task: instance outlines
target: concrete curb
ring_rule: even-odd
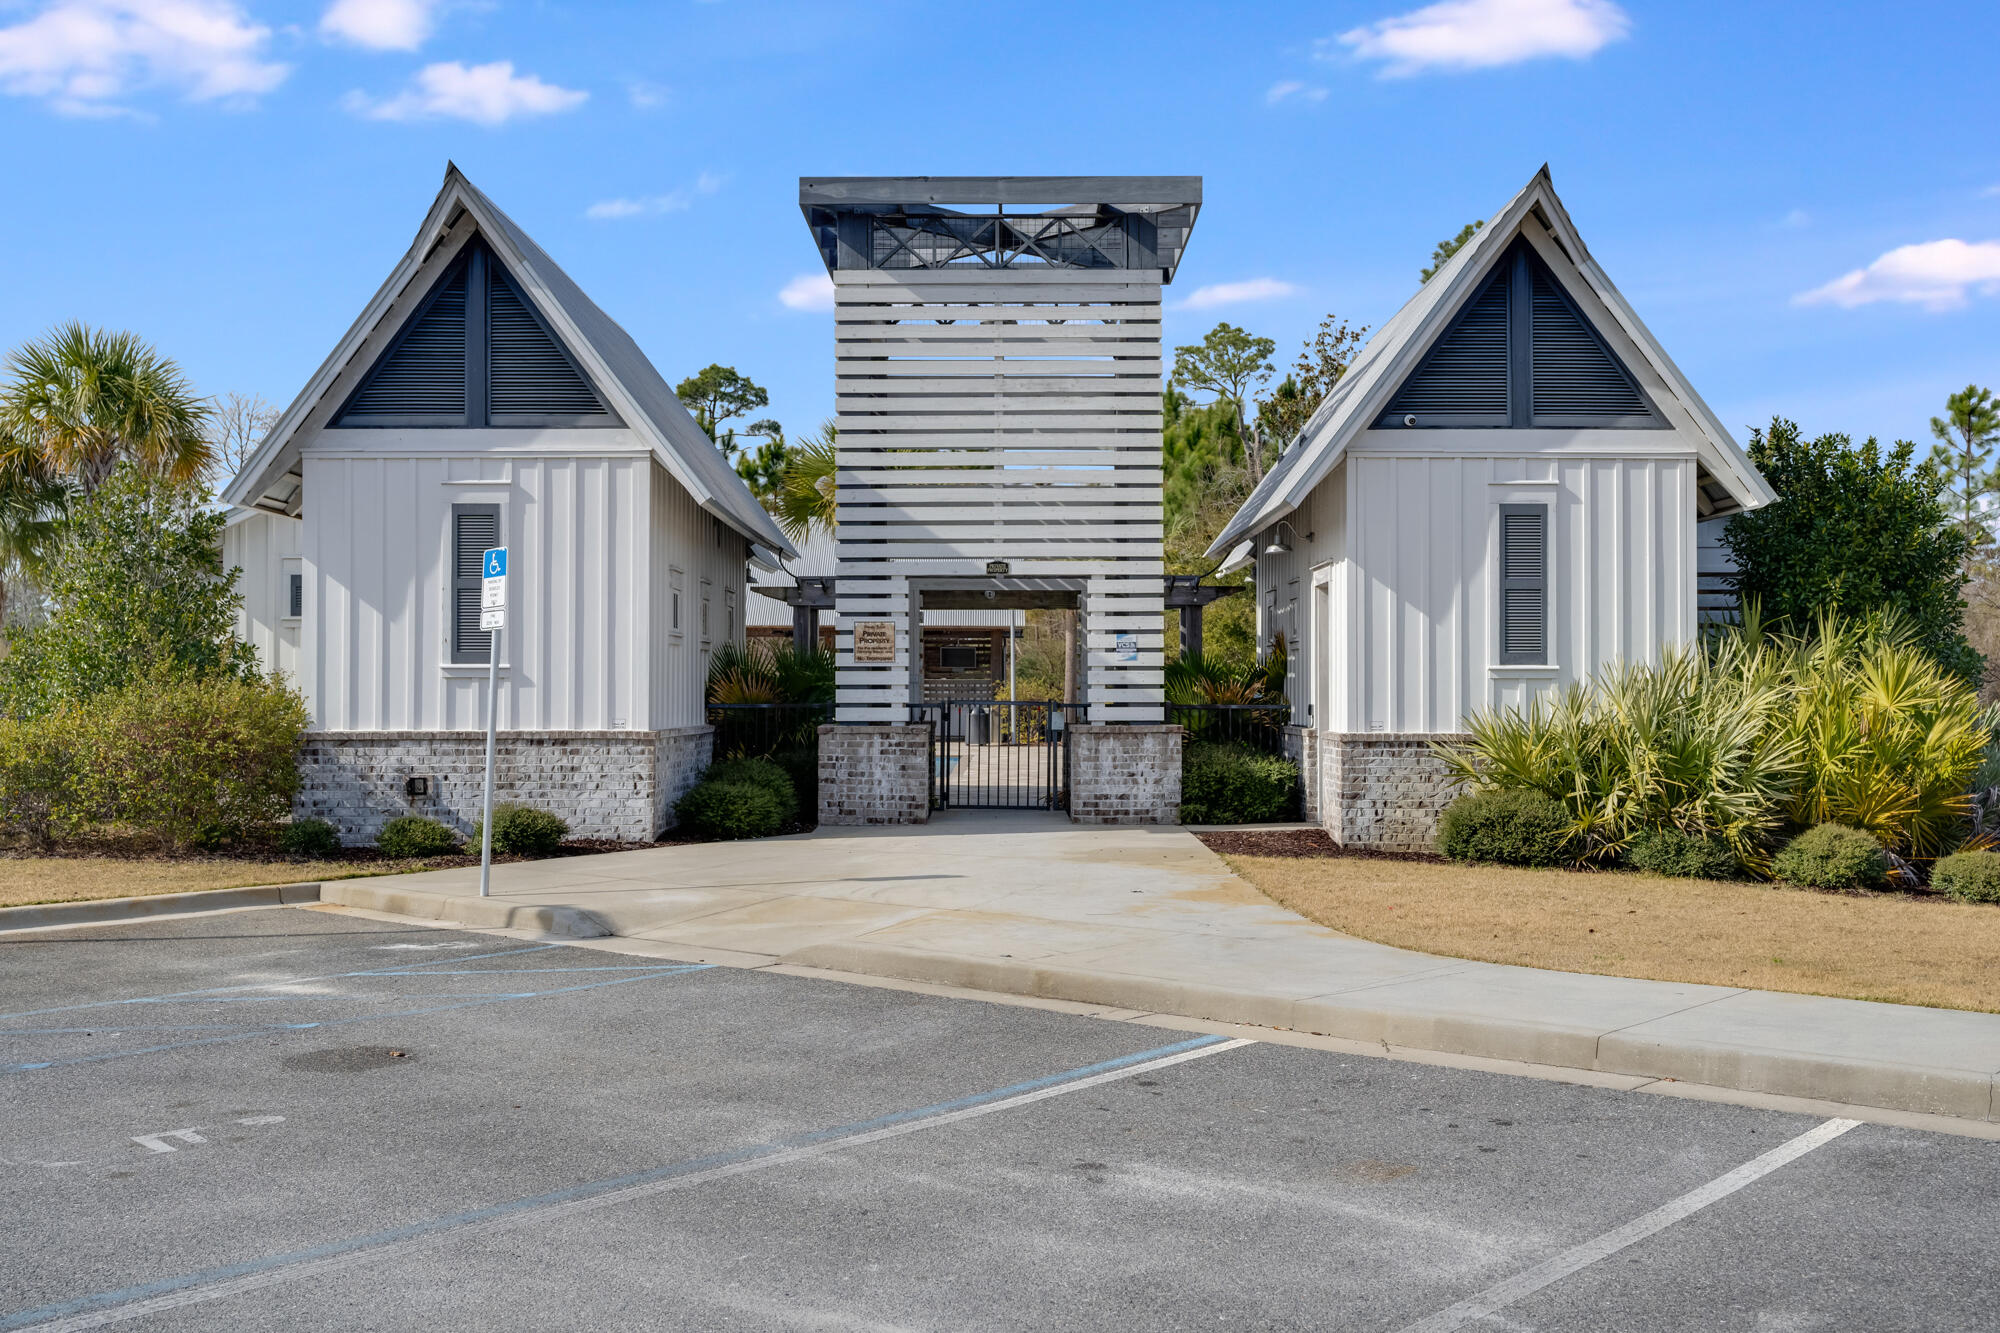
[[[1366,989],[1310,999],[1246,992],[1194,982],[893,947],[846,940],[808,945],[778,959],[788,965],[1218,1022],[1274,1028],[1421,1050],[1986,1121],[2000,1119],[1994,1074],[1973,1070],[1850,1058],[1832,1054],[1615,1031],[1594,1024],[1543,1023],[1370,1004]],[[506,899],[427,893],[378,881],[354,880],[322,885],[321,901],[408,917],[487,928],[511,927],[559,938],[602,938],[618,933],[590,911],[567,906],[519,904]],[[665,946],[674,942],[655,931],[648,938]]]
[[[322,886],[320,901],[425,920],[433,920],[481,928],[509,928],[527,930],[554,937],[583,939],[607,937],[615,932],[589,911],[568,906],[519,904],[506,899],[436,894],[392,887],[378,881],[362,879],[334,882]]]
[[[293,905],[321,900],[322,884],[313,882],[271,886],[261,886],[0,908],[0,932],[74,925],[110,924],[159,916],[264,906]]]
[[[1197,984],[845,942],[830,942],[798,950],[782,959],[786,964],[1272,1028],[1439,1052],[1716,1086],[1738,1090],[1991,1121],[1998,1118],[1994,1076],[1965,1070],[1895,1065],[1786,1051],[1601,1032],[1596,1029],[1439,1015],[1369,1006],[1359,997],[1306,1000],[1241,993]]]

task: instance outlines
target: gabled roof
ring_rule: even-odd
[[[558,337],[607,395],[619,416],[650,445],[656,458],[701,506],[748,539],[789,555],[795,550],[624,328],[603,312],[545,252],[450,163],[442,187],[408,252],[222,495],[227,503],[296,513],[299,432],[348,371],[367,369],[356,361],[380,327],[428,257],[467,216],[492,251],[543,314]]]
[[[1523,228],[1539,226],[1573,265],[1589,293],[1597,297],[1615,325],[1636,348],[1644,365],[1665,385],[1675,425],[1696,438],[1698,462],[1709,484],[1707,497],[1717,514],[1762,507],[1777,496],[1588,252],[1553,187],[1546,165],[1368,341],[1300,434],[1298,442],[1282,456],[1207,549],[1210,557],[1226,551],[1297,509],[1340,460],[1353,440],[1379,418],[1390,400]]]

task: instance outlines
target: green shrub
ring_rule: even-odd
[[[288,814],[299,785],[296,754],[308,717],[300,695],[274,679],[217,675],[195,678],[160,665],[124,688],[63,711],[50,720],[72,727],[77,760],[73,822],[126,826],[177,847],[211,847],[265,833]]]
[[[377,834],[376,846],[384,855],[398,859],[455,854],[460,850],[461,844],[457,834],[438,821],[420,816],[403,816],[387,822]]]
[[[698,783],[678,801],[675,808],[679,826],[699,836],[722,840],[765,837],[778,833],[786,823],[783,807],[769,784],[705,780]]]
[[[28,720],[0,719],[0,827],[23,836],[36,848],[46,848],[83,817],[78,786],[82,760],[79,751],[81,719],[66,711]]]
[[[1560,805],[1537,792],[1510,789],[1490,789],[1463,794],[1450,802],[1439,819],[1438,848],[1452,860],[1526,866],[1551,866],[1563,863],[1569,838],[1568,818]]]
[[[326,857],[338,852],[341,846],[335,826],[324,820],[313,817],[294,821],[280,829],[279,843],[282,850],[289,855],[303,857]]]
[[[1665,876],[1721,880],[1736,878],[1740,872],[1739,862],[1734,852],[1726,842],[1711,835],[1690,834],[1674,827],[1643,829],[1633,837],[1627,848],[1626,858],[1634,868]]]
[[[1773,862],[1773,873],[1778,879],[1804,887],[1833,890],[1873,887],[1885,881],[1889,865],[1882,846],[1871,834],[1843,825],[1824,822],[1797,836],[1778,853]]]
[[[1232,743],[1195,742],[1186,747],[1183,758],[1180,822],[1190,824],[1230,824],[1289,819],[1295,811],[1299,782],[1299,769],[1291,761]]]
[[[555,853],[569,832],[568,823],[552,813],[517,803],[500,803],[494,807],[492,849],[495,854],[515,854],[533,856],[547,856]],[[483,821],[475,821],[469,842],[470,848],[477,849],[482,845]]]
[[[1966,851],[1938,859],[1932,871],[1931,884],[1933,888],[1957,900],[1971,902],[2000,902],[2000,855],[1990,851]]]
[[[816,748],[796,748],[778,751],[770,756],[770,761],[782,768],[792,782],[797,799],[798,819],[807,826],[816,823],[818,804],[818,754]]]
[[[776,802],[781,813],[780,823],[788,824],[795,819],[798,807],[797,791],[792,777],[775,760],[760,757],[723,759],[712,764],[702,775],[701,782],[718,782],[754,786],[768,791]]]

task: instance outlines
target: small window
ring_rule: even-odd
[[[451,661],[455,663],[487,663],[491,652],[491,634],[480,629],[480,617],[484,551],[500,545],[500,507],[496,504],[460,504],[452,506]]]
[[[702,641],[706,643],[711,638],[711,585],[707,580],[703,580],[700,585],[699,630]]]
[[[736,591],[732,588],[727,588],[724,593],[725,603],[725,635],[729,641],[734,642],[736,635]]]
[[[684,573],[678,568],[669,568],[669,630],[675,636],[679,636],[684,631],[683,603]]]
[[[1547,548],[1548,505],[1500,505],[1500,665],[1546,665],[1548,661]]]
[[[293,572],[288,575],[288,584],[287,617],[295,619],[302,617],[303,603],[303,575],[299,572]]]

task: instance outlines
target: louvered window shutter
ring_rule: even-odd
[[[544,424],[550,419],[583,423],[608,416],[606,408],[585,377],[498,265],[489,265],[488,344],[488,417],[494,425]],[[517,423],[513,418],[533,418]]]
[[[1550,274],[1537,264],[1532,266],[1532,420],[1536,426],[1598,426],[1648,423],[1654,414],[1631,376],[1610,352]]]
[[[1548,507],[1544,505],[1501,505],[1500,510],[1500,665],[1546,665],[1548,660]]]
[[[1468,305],[1391,402],[1382,423],[1401,427],[1413,415],[1418,426],[1448,426],[1507,425],[1509,417],[1509,272],[1505,264]]]
[[[441,283],[372,370],[340,416],[339,425],[465,425],[468,420],[466,366],[467,264],[461,263]]]
[[[452,506],[452,597],[451,660],[455,663],[487,663],[491,649],[491,633],[480,630],[480,617],[484,551],[501,545],[499,506],[492,504],[460,504]]]

